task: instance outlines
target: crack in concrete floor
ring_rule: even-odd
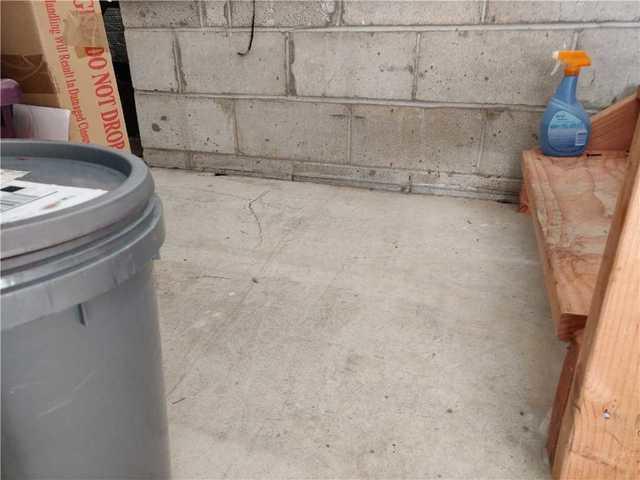
[[[338,187],[153,169],[153,173],[165,210],[167,239],[156,267],[174,478],[549,478],[543,456],[544,436],[538,432],[552,401],[562,359],[563,345],[555,339],[529,217],[516,213],[513,206],[481,201],[371,191]]]

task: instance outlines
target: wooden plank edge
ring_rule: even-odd
[[[537,206],[534,195],[528,195],[528,205],[530,210],[536,238],[536,243],[539,257],[543,270],[543,279],[556,331],[558,333],[561,320],[561,311],[557,288],[557,284],[554,279],[553,268],[545,246],[544,236],[537,212]],[[529,186],[531,183],[531,171],[536,160],[536,156],[537,152],[534,150],[524,151],[522,160],[523,184],[529,192]]]
[[[640,86],[635,93],[604,109],[591,117],[592,128],[589,142],[587,147],[587,151],[598,150],[628,150],[631,144],[637,120],[640,115]]]
[[[547,442],[546,447],[550,465],[554,464],[555,453],[563,417],[569,397],[572,383],[582,341],[583,330],[578,330],[568,344],[562,369],[557,386],[552,409],[552,413],[549,425]]]

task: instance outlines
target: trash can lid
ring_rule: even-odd
[[[141,159],[130,154],[97,146],[44,141],[20,140],[2,140],[2,170],[0,190],[0,258],[5,259],[60,245],[72,241],[75,245],[83,237],[91,238],[117,224],[126,224],[128,219],[134,220],[145,208],[154,192],[153,180],[147,167]]]

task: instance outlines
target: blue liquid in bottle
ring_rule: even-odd
[[[540,146],[544,154],[549,156],[566,157],[581,155],[586,148],[591,132],[591,120],[576,97],[576,91],[578,75],[565,75],[556,92],[551,99],[544,113],[540,126]]]

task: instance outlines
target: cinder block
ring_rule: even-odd
[[[255,25],[262,27],[320,27],[335,24],[336,20],[337,6],[335,1],[324,1],[310,0],[288,1],[279,0],[273,1],[265,1],[257,0],[256,5],[256,12]],[[251,25],[253,10],[252,2],[245,0],[233,0],[231,4],[231,18],[233,27],[245,27]],[[211,1],[205,3],[206,19],[208,25],[219,25],[221,8],[218,4],[227,2]],[[223,11],[228,7],[222,6]]]
[[[225,99],[214,99],[173,95],[165,95],[143,94],[137,93],[136,98],[137,111],[143,148],[151,148],[184,150],[227,153],[234,153],[235,147],[233,113],[233,101]]]
[[[240,152],[251,156],[342,163],[346,158],[347,141],[348,109],[344,105],[294,102],[239,100],[236,105],[236,110]]]
[[[228,2],[225,0],[205,0],[202,2],[203,6],[203,24],[206,26],[232,26],[229,22],[227,8],[228,10]]]
[[[501,176],[512,178],[521,178],[521,155],[523,150],[533,148],[538,145],[538,128],[543,112],[511,111],[490,110],[486,112],[485,138],[483,148],[483,152],[478,167],[478,171],[483,174]]]
[[[198,2],[193,0],[175,1],[149,1],[128,0],[120,2],[120,6],[122,15],[123,22],[126,27],[196,27],[200,26],[200,19]]]
[[[364,98],[411,99],[416,34],[412,32],[350,32],[344,33],[294,32],[291,53],[293,58],[292,75],[297,94],[303,96],[357,97]]]
[[[145,148],[143,154],[143,158],[146,163],[152,167],[175,168],[184,169],[189,168],[189,158],[192,153],[180,150],[160,150],[149,148]]]
[[[558,80],[549,75],[554,65],[551,52],[571,43],[572,31],[563,30],[501,31],[463,31],[446,31],[423,32],[420,44],[420,59],[418,73],[417,99],[432,101],[544,105],[553,93]]]
[[[181,31],[176,33],[182,70],[184,92],[207,93],[271,94],[281,95],[286,93],[285,56],[285,43],[284,34],[277,32],[258,32],[254,39],[251,53],[243,57],[237,54],[246,50],[250,34],[243,32]]]
[[[588,51],[592,59],[592,66],[582,70],[578,85],[578,97],[586,107],[604,107],[627,95],[631,95],[640,83],[640,28],[625,28],[623,29],[592,29],[583,31],[579,37],[578,48]]]
[[[487,6],[486,23],[527,23],[550,22],[594,22],[617,21],[640,21],[640,2],[636,1],[528,1],[516,1],[490,0]]]
[[[421,25],[464,24],[476,24],[480,22],[482,6],[483,1],[373,1],[345,0],[343,8],[343,24],[348,25]]]
[[[351,163],[359,165],[387,167],[397,169],[415,169],[425,171],[445,171],[472,172],[480,154],[483,114],[481,110],[445,108],[422,108],[375,106],[353,106]]]
[[[125,34],[132,78],[135,88],[145,90],[177,91],[178,87],[173,50],[173,37],[171,31],[126,30]]]
[[[292,179],[293,161],[282,159],[274,159],[247,157],[232,155],[223,155],[211,153],[194,153],[191,164],[193,169],[204,171],[210,171],[218,173],[243,175],[290,180]]]
[[[354,186],[395,191],[409,191],[410,185],[410,173],[405,171],[372,167],[364,167],[348,165],[340,165],[309,162],[295,162],[293,166],[293,181],[307,181],[337,185]]]

